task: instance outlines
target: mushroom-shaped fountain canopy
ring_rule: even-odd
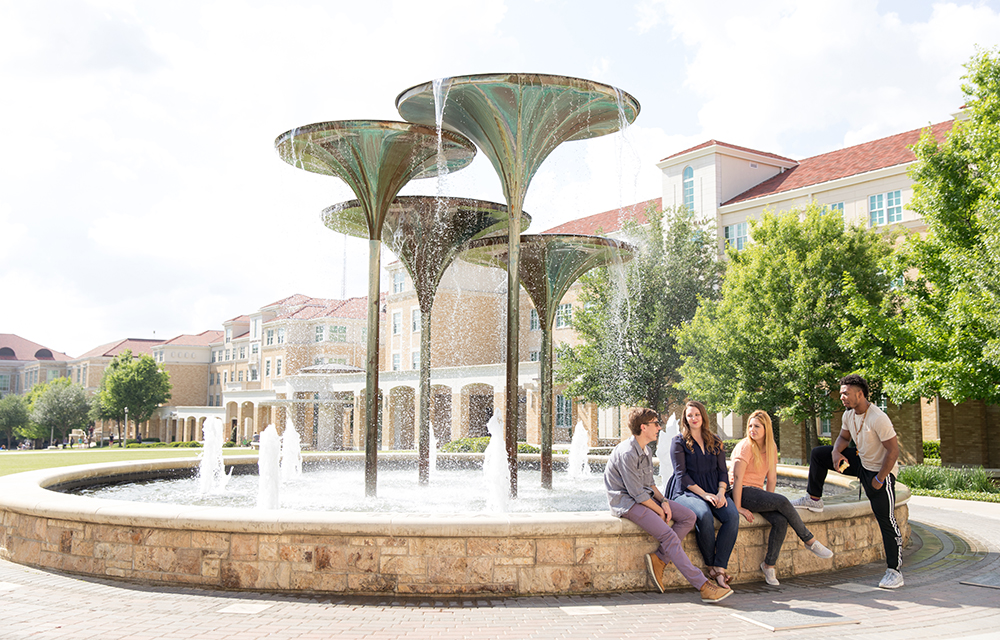
[[[468,166],[475,154],[475,146],[462,135],[446,131],[440,131],[440,154],[438,132],[435,128],[404,122],[356,120],[316,123],[291,130],[276,138],[275,145],[281,158],[293,166],[313,172],[340,177],[352,188],[364,211],[368,240],[380,239],[383,216],[401,188],[412,179],[436,176],[443,171],[454,171]]]
[[[550,327],[558,304],[573,283],[582,275],[593,268],[630,260],[633,256],[634,248],[631,244],[605,237],[573,234],[539,234],[521,236],[519,271],[520,282],[530,296],[545,327]],[[471,263],[506,269],[508,257],[507,239],[503,237],[491,237],[473,241],[461,258]]]
[[[437,126],[439,112],[442,127],[463,134],[473,140],[489,158],[501,179],[508,204],[521,203],[533,175],[548,155],[562,142],[590,138],[614,132],[634,121],[640,110],[638,101],[630,95],[613,87],[587,80],[557,75],[519,73],[502,73],[451,77],[438,82],[428,82],[405,90],[396,98],[396,106],[401,116],[407,121]]]
[[[474,199],[426,196],[398,196],[391,204],[383,222],[381,239],[400,259],[409,272],[414,284],[422,312],[430,312],[438,284],[445,271],[456,256],[470,241],[495,234],[507,232],[509,212],[506,205]],[[329,229],[357,237],[367,237],[366,216],[358,199],[325,208],[322,214],[324,223]],[[522,230],[530,225],[530,218],[526,213],[521,220]]]

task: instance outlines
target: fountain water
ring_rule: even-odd
[[[569,453],[568,474],[573,478],[578,478],[590,475],[591,472],[588,460],[589,446],[589,433],[580,420],[577,424],[573,432]]]
[[[670,450],[671,440],[679,433],[679,422],[675,414],[671,414],[666,424],[663,428],[658,437],[657,444],[657,455],[659,462],[659,467],[660,475],[664,484],[668,481],[673,472],[673,464],[670,455]]]
[[[436,437],[433,428],[431,428],[429,434],[429,469],[428,474],[429,476],[435,473],[437,469],[438,445]]]
[[[503,438],[504,430],[496,414],[489,419],[487,426],[490,437],[490,441],[484,453],[483,460],[483,474],[486,486],[485,491],[487,498],[487,509],[496,512],[505,512],[510,498],[507,488],[510,481],[510,472]]]
[[[281,437],[281,451],[280,472],[282,483],[288,483],[302,477],[302,461],[300,439],[299,434],[291,420],[287,420],[285,429]]]
[[[224,491],[229,478],[226,474],[222,452],[224,427],[221,419],[217,417],[210,417],[203,423],[203,448],[200,456],[201,460],[199,466],[199,491],[203,494],[218,493]]]
[[[280,505],[280,492],[281,474],[280,470],[281,440],[274,425],[270,425],[261,433],[258,464],[259,474],[258,497],[257,504],[258,508],[267,509],[277,509]]]

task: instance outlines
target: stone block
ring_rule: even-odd
[[[345,548],[341,547],[323,546],[317,546],[313,552],[315,559],[315,567],[317,571],[346,571],[351,565],[346,556]],[[303,552],[302,557],[303,561],[309,552]]]
[[[230,557],[235,561],[247,561],[257,559],[258,553],[258,536],[251,534],[232,534],[230,540]]]
[[[187,531],[177,531],[158,529],[152,529],[146,537],[144,544],[150,546],[154,546],[184,548],[188,548],[192,546],[191,534]]]
[[[523,540],[507,538],[473,538],[468,540],[467,547],[469,556],[515,557],[530,558],[535,559],[535,542],[531,540]]]
[[[228,551],[230,544],[230,534],[226,533],[199,531],[191,532],[190,547],[214,551]]]
[[[290,576],[289,588],[296,590],[302,590],[326,592],[345,592],[348,583],[347,575],[342,573],[338,574],[330,573],[309,573],[297,572],[293,570]]]
[[[467,558],[432,558],[428,560],[427,569],[428,581],[439,584],[464,584],[465,582],[471,559]]]
[[[573,545],[571,540],[559,539],[539,539],[536,543],[536,562],[539,564],[559,564],[564,565],[574,563],[575,559]]]
[[[201,574],[208,578],[218,578],[220,575],[220,568],[221,560],[218,558],[202,558]]]
[[[441,538],[419,538],[412,541],[411,546],[411,554],[415,555],[431,557],[444,556],[461,557],[466,555],[466,550],[467,544],[464,540]],[[472,544],[472,539],[468,544]]]
[[[367,547],[350,549],[347,553],[346,560],[346,566],[349,571],[354,572],[372,573],[376,572],[378,565],[378,552],[375,548]]]
[[[411,576],[419,574],[425,574],[427,569],[427,559],[423,557],[419,557],[400,555],[382,555],[380,561],[380,572],[384,574],[396,574],[406,576]]]
[[[593,573],[590,567],[556,566],[537,566],[533,568],[520,568],[518,576],[518,590],[522,593],[573,593],[593,590]]]
[[[95,557],[111,561],[131,563],[133,554],[134,546],[122,543],[102,542],[97,542],[94,546],[94,553]]]
[[[348,574],[348,589],[353,592],[360,593],[393,593],[396,589],[397,581],[394,576],[383,576],[376,574],[367,573],[363,574]]]
[[[255,562],[222,561],[220,567],[220,577],[219,582],[221,586],[231,589],[251,588],[257,584],[259,572]]]

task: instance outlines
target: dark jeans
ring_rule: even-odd
[[[767,565],[772,566],[776,564],[789,524],[804,543],[814,537],[803,523],[796,509],[784,495],[753,487],[743,487],[740,506],[750,511],[759,513],[771,526],[768,541],[768,546],[764,561]]]
[[[901,563],[902,538],[895,516],[895,476],[888,474],[884,484],[876,490],[872,485],[872,480],[878,472],[865,469],[862,465],[856,448],[848,447],[842,453],[851,465],[843,473],[858,477],[870,502],[874,514],[879,525],[884,547],[887,567],[898,570]],[[818,498],[822,496],[823,487],[828,471],[833,469],[832,446],[821,446],[813,449],[811,453],[807,491],[810,496]]]
[[[739,515],[732,500],[727,498],[727,506],[722,508],[713,507],[703,499],[691,493],[683,493],[674,500],[693,511],[696,516],[695,533],[698,546],[706,566],[726,568],[737,538],[739,529]],[[720,521],[721,525],[717,535],[715,529],[715,518]]]

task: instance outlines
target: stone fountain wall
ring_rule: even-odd
[[[0,477],[0,558],[27,565],[143,583],[195,585],[231,589],[379,594],[561,594],[651,590],[642,556],[655,549],[655,542],[631,522],[603,513],[400,515],[265,511],[116,502],[52,492],[43,487],[121,473],[155,473],[180,464],[174,460],[58,469]],[[812,532],[836,553],[832,559],[822,560],[810,553],[790,531],[778,563],[779,576],[800,575],[868,563],[882,557],[881,537],[867,501],[828,505],[824,514],[804,513],[803,518]],[[753,526],[743,522],[729,569],[739,583],[760,580],[759,565],[765,552],[768,528],[760,517]],[[909,536],[905,487],[900,487],[896,515],[907,543]],[[688,586],[672,565],[665,573],[668,586]],[[693,534],[684,541],[689,556],[701,565]]]

